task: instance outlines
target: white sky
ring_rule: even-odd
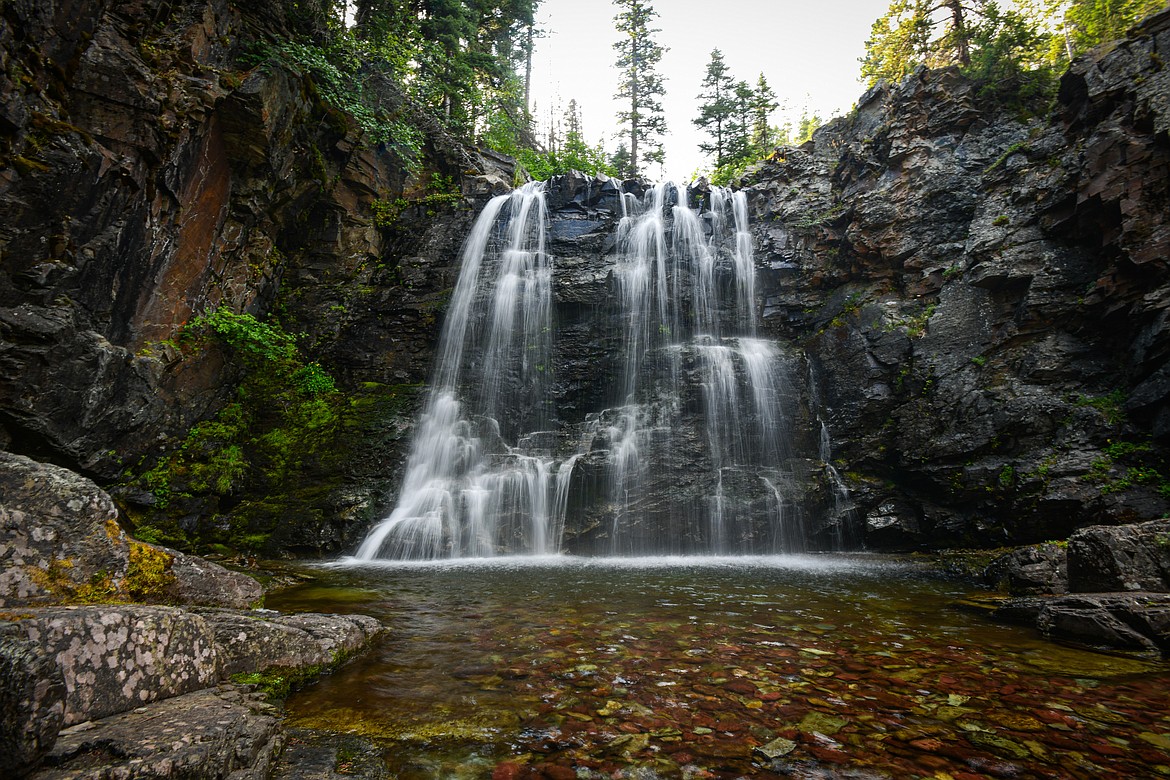
[[[888,0],[650,0],[658,15],[656,41],[668,49],[659,68],[666,80],[663,104],[667,125],[665,170],[648,172],[681,181],[688,180],[695,169],[712,167],[696,146],[707,137],[691,123],[697,112],[697,99],[712,49],[719,47],[734,78],[754,85],[761,71],[794,124],[804,106],[824,119],[847,112],[864,90],[858,79],[859,61],[873,21],[887,12]],[[606,151],[614,152],[617,106],[611,98],[617,87],[613,43],[618,39],[612,20],[617,11],[611,0],[542,0],[537,20],[548,36],[538,41],[533,63],[533,97],[539,127],[546,127],[550,104],[565,108],[573,97],[581,108],[586,139],[591,145],[604,138]],[[772,124],[782,124],[783,116],[777,111]]]

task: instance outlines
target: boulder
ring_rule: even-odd
[[[248,608],[263,596],[263,587],[250,577],[196,557],[130,539],[118,525],[118,511],[109,495],[90,480],[62,467],[0,451],[0,607],[69,602],[120,601],[124,600]]]
[[[1099,593],[1009,599],[992,612],[992,617],[1003,622],[1032,625],[1050,639],[1098,650],[1122,653],[1142,658],[1159,659],[1170,658],[1170,594],[1154,593]]]
[[[264,588],[257,580],[244,574],[232,571],[204,559],[169,550],[165,551],[174,557],[169,568],[175,582],[169,587],[169,594],[176,603],[195,606],[219,606],[240,609],[246,609],[256,605],[263,598]]]
[[[11,626],[0,629],[0,670],[0,776],[18,776],[34,765],[52,748],[63,723],[66,690],[64,678],[54,658],[37,643],[27,639]]]
[[[72,597],[108,592],[115,582],[125,578],[129,560],[129,541],[117,522],[118,513],[112,499],[90,480],[64,468],[0,451],[0,607],[55,602]]]
[[[64,680],[65,690],[63,719],[66,726],[121,712],[155,701],[213,686],[221,678],[214,632],[203,618],[173,607],[125,605],[41,608],[19,616],[7,630],[22,633],[24,638],[36,644],[47,657],[53,658]]]
[[[1115,650],[1143,657],[1156,658],[1170,657],[1170,596],[1159,594],[1077,594],[1052,600],[1040,611],[1037,626],[1046,636],[1099,649]]]
[[[1122,526],[1093,526],[1076,531],[1068,540],[1068,566],[1069,590],[1077,593],[1121,591],[1170,592],[1170,520],[1163,519]]]
[[[201,610],[200,614],[212,628],[220,658],[221,674],[225,677],[242,673],[261,672],[272,669],[323,670],[334,666],[367,645],[383,628],[375,619],[360,615],[334,615],[312,614],[285,615],[269,612],[240,613],[227,610]]]
[[[1065,546],[1054,543],[1043,543],[1020,548],[994,559],[983,572],[983,579],[996,588],[1012,595],[1060,594],[1068,591],[1068,566]]]

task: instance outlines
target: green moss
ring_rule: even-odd
[[[1125,415],[1123,407],[1126,397],[1124,390],[1116,390],[1107,394],[1098,396],[1091,396],[1081,395],[1074,398],[1073,403],[1078,406],[1092,408],[1098,410],[1110,424],[1118,424],[1124,421]]]
[[[169,593],[176,581],[171,569],[174,559],[172,555],[160,549],[141,543],[131,542],[129,556],[129,564],[126,576],[121,587],[132,600],[153,602],[169,600]]]
[[[1022,141],[1010,145],[985,171],[985,173],[991,173],[1005,163],[1009,157],[1017,153],[1027,153],[1030,149],[1026,142]]]

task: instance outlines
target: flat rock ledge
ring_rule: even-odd
[[[1170,660],[1170,594],[1146,592],[1116,593],[1112,592],[1025,597],[965,602],[965,606],[985,613],[994,620],[1035,627],[1048,639],[1093,650],[1117,653],[1149,660]]]
[[[279,747],[279,719],[275,708],[248,687],[225,685],[233,676],[277,674],[288,679],[306,680],[331,670],[366,647],[383,629],[376,619],[360,615],[282,614],[267,610],[198,609],[128,604],[120,605],[27,608],[0,614],[0,776],[48,778],[230,778],[234,780],[267,776]]]
[[[124,713],[70,727],[60,733],[52,750],[44,757],[39,768],[30,775],[31,780],[138,780],[148,778],[229,778],[233,780],[261,780],[266,777],[282,746],[281,721],[276,707],[264,701],[265,695],[244,686],[228,684],[175,697]]]

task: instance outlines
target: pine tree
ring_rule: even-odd
[[[761,157],[767,154],[770,147],[774,145],[774,134],[769,123],[771,114],[778,106],[775,93],[768,84],[763,73],[760,73],[751,100],[752,119],[751,136],[751,144],[757,155]]]
[[[699,143],[699,150],[707,154],[713,155],[716,167],[722,166],[727,160],[729,145],[728,130],[735,110],[734,97],[734,82],[720,50],[716,48],[712,50],[704,79],[702,83],[702,90],[696,98],[700,101],[699,116],[691,121],[698,127],[706,131],[712,139],[712,143]]]
[[[621,78],[616,98],[629,107],[618,113],[617,118],[623,127],[618,136],[628,140],[629,164],[622,174],[633,177],[640,173],[642,163],[662,162],[664,158],[661,139],[665,132],[666,126],[660,99],[665,93],[663,79],[656,69],[665,51],[652,37],[661,30],[650,26],[657,14],[646,0],[614,0],[620,10],[614,18],[616,28],[622,37],[613,47],[619,53],[616,62]]]
[[[743,162],[754,158],[754,151],[751,141],[752,122],[753,114],[752,109],[753,91],[747,82],[741,80],[734,83],[733,94],[733,116],[730,128],[728,149],[730,161]]]

